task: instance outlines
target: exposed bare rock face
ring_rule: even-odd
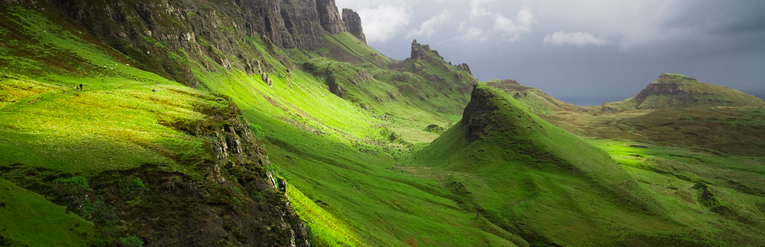
[[[437,51],[433,50],[431,50],[429,45],[427,45],[419,44],[416,39],[412,41],[411,48],[411,54],[409,59],[415,60],[419,59],[428,61],[432,61],[432,60],[431,56],[427,53],[432,53],[437,57],[439,57],[442,61],[443,59],[444,58],[440,56]]]
[[[327,78],[326,83],[327,86],[330,92],[342,98],[345,92],[345,88],[338,84],[337,79],[335,76],[331,76]]]
[[[347,31],[346,26],[341,17],[338,11],[334,0],[316,0],[317,9],[319,17],[320,23],[324,30],[330,34],[338,34]]]
[[[471,75],[472,75],[472,73],[470,69],[470,68],[467,63],[463,63],[458,65],[457,64],[458,69],[459,69],[466,72]]]
[[[345,24],[345,26],[348,32],[355,36],[360,40],[366,44],[366,39],[363,30],[361,19],[358,14],[354,11],[350,9],[344,8],[342,14],[342,18]]]
[[[341,33],[348,30],[333,0],[232,0],[214,1],[180,0],[170,1],[164,0],[104,1],[74,0],[1,0],[0,4],[19,5],[33,9],[43,9],[47,12],[60,12],[63,16],[73,19],[76,25],[81,25],[103,43],[136,60],[135,66],[195,88],[199,84],[190,65],[181,59],[171,59],[173,51],[184,50],[190,59],[200,61],[204,70],[214,72],[220,68],[241,70],[253,75],[271,71],[270,65],[261,62],[260,54],[245,40],[249,38],[259,38],[271,44],[282,48],[317,49],[324,45],[324,35]],[[360,21],[354,20],[352,26],[360,28],[353,34],[361,37]]]
[[[462,127],[466,129],[467,136],[466,137],[469,143],[479,140],[482,136],[486,135],[485,130],[487,126],[494,124],[490,117],[493,112],[499,109],[498,107],[490,103],[489,100],[496,96],[488,91],[474,86],[471,95],[471,99],[466,108],[464,109],[462,121]]]

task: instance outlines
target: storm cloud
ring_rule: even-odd
[[[618,100],[631,97],[662,73],[668,72],[684,74],[705,82],[714,83],[758,95],[765,94],[765,1],[731,0],[671,0],[577,1],[555,0],[525,1],[471,0],[337,0],[338,8],[351,8],[359,12],[370,45],[390,57],[401,60],[408,57],[410,44],[413,39],[430,45],[449,61],[469,64],[475,76],[480,80],[512,78],[530,86],[539,88],[557,98],[579,104],[600,104],[607,100]]]

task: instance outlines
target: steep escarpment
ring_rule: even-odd
[[[678,110],[701,107],[729,106],[736,107],[752,107],[765,106],[765,101],[753,96],[734,89],[724,87],[708,83],[700,82],[693,78],[678,74],[664,73],[655,81],[648,85],[634,97],[620,102],[605,103],[601,108],[602,111],[618,111],[642,109],[674,109]]]
[[[354,11],[346,8],[347,9],[343,9],[342,18],[345,24],[346,29],[352,34],[360,40],[366,44],[366,39],[363,32],[363,28],[361,23],[361,19],[358,14]]]
[[[238,69],[254,75],[269,72],[271,65],[264,62],[260,53],[249,41],[253,39],[263,39],[281,48],[318,49],[324,45],[324,35],[344,33],[347,29],[333,0],[319,1],[300,0],[274,1],[257,0],[231,1],[93,1],[81,0],[47,1],[3,0],[3,6],[20,6],[41,11],[60,21],[83,27],[96,39],[126,55],[139,67],[193,87],[199,86],[194,70],[213,71],[220,69]]]
[[[334,0],[316,0],[318,14],[321,25],[329,34],[338,34],[347,31],[346,26],[341,17]]]

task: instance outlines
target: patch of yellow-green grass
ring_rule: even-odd
[[[0,110],[6,110],[5,107],[16,104],[25,104],[32,100],[36,99],[38,95],[59,93],[65,90],[64,88],[59,86],[40,83],[28,80],[21,80],[13,78],[15,79],[6,79],[0,80]]]
[[[206,155],[202,148],[203,141],[180,132],[159,123],[171,123],[179,121],[202,121],[207,117],[195,109],[200,108],[220,108],[228,106],[217,101],[222,100],[209,94],[185,87],[169,85],[157,85],[153,86],[136,86],[113,90],[93,90],[61,92],[57,94],[44,95],[28,103],[0,113],[0,137],[3,141],[0,162],[11,164],[17,162],[56,170],[72,172],[96,171],[131,168],[145,163],[166,164],[180,170],[186,170],[176,165],[173,160],[194,157],[202,157]]]
[[[428,132],[420,128],[394,127],[390,127],[394,132],[400,136],[400,138],[407,142],[414,144],[420,144],[429,143],[436,139],[439,135],[435,133]]]
[[[93,224],[72,213],[66,211],[66,207],[57,205],[47,200],[42,196],[21,188],[5,180],[0,178],[0,229],[0,243],[5,242],[11,246],[85,246],[92,242],[94,237]]]
[[[311,232],[312,240],[314,243],[322,246],[367,246],[359,237],[357,233],[352,230],[343,222],[335,217],[312,200],[304,195],[300,190],[290,184],[287,189],[287,195],[301,219],[305,220]]]
[[[615,160],[621,164],[636,167],[638,166],[646,160],[646,155],[643,149],[634,146],[639,144],[632,144],[619,141],[615,141],[594,139],[587,139],[588,142],[605,151]]]
[[[214,92],[231,96],[241,109],[246,110],[258,111],[269,115],[274,118],[289,122],[310,132],[321,133],[327,133],[339,140],[347,141],[347,139],[373,137],[378,135],[374,127],[379,121],[363,113],[359,107],[332,94],[324,88],[324,84],[316,81],[313,77],[300,71],[292,72],[291,76],[280,77],[275,75],[270,75],[274,85],[270,88],[259,75],[248,75],[240,71],[232,71],[225,73],[199,73],[198,78],[209,88]]]

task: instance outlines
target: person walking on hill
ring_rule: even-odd
[[[79,84],[79,91],[82,91],[83,85],[81,84]]]

